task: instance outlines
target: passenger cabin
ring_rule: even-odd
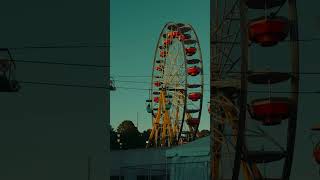
[[[15,78],[15,71],[16,67],[11,54],[10,53],[8,49],[0,49],[0,92],[16,92],[21,88]]]

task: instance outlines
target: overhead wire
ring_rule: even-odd
[[[294,93],[309,94],[320,94],[320,90],[315,90],[317,91],[299,91],[295,92],[287,91],[274,91],[271,93]],[[119,88],[125,89],[140,90],[149,90],[151,89],[144,88],[140,88],[124,87],[116,87]],[[259,93],[269,93],[269,91],[264,91],[252,90],[248,90],[248,92]],[[208,92],[211,90],[204,90]]]
[[[106,47],[110,47],[110,45],[97,45],[93,46],[87,45],[59,45],[61,46],[55,45],[56,46],[51,45],[53,46],[32,46],[14,47],[10,47],[7,49],[17,49],[15,50],[24,49],[46,49],[67,48],[89,48]],[[14,61],[18,62],[29,63],[50,64],[59,65],[76,66],[97,67],[106,68],[111,66],[104,65],[86,64],[80,64],[66,63],[60,62],[38,61],[16,60]],[[106,87],[102,86],[95,86],[79,85],[55,83],[40,82],[22,81],[18,81],[21,83],[30,84],[49,85],[60,86],[77,87],[94,88],[103,89],[107,89]],[[119,76],[112,76],[115,77],[153,77],[149,75],[121,75]],[[297,74],[316,75],[320,74],[320,72],[301,72]],[[136,90],[150,90],[148,89],[138,88],[126,87],[116,87],[118,88]],[[315,41],[320,40],[320,38],[314,38],[310,39],[301,39],[297,41],[304,41],[306,42],[311,41]],[[300,91],[296,93],[320,93],[319,91]],[[121,81],[124,82],[145,83],[151,83],[149,82],[145,82],[125,81]],[[277,92],[280,93],[291,93],[289,92]],[[229,72],[232,73],[242,73],[240,72]],[[203,74],[206,75],[210,75],[208,74]],[[252,91],[255,92],[259,92],[257,91]],[[120,81],[118,80],[118,82],[122,82]]]
[[[6,49],[13,50],[30,49],[57,49],[74,48],[97,48],[112,47],[109,45],[106,44],[102,45],[59,45],[43,46],[29,46],[13,47],[6,47]],[[3,49],[5,49],[4,47]]]
[[[101,44],[99,45],[82,45],[85,44],[90,44],[88,43],[80,43],[77,45],[56,45],[38,46],[28,46],[16,47],[12,47],[0,48],[1,49],[17,50],[22,49],[45,49],[70,48],[89,48],[110,47],[110,46],[104,43],[94,43],[97,44]],[[29,63],[49,64],[57,65],[76,66],[94,67],[101,68],[99,67],[104,68],[110,67],[109,65],[105,65],[87,64],[71,63],[59,62],[53,61],[55,62],[49,61],[42,61],[26,60],[12,59],[16,62]]]
[[[123,77],[130,77],[134,78],[138,77],[136,78],[141,77],[152,77],[152,75],[112,75],[110,76],[122,78]],[[285,72],[278,72],[281,73],[295,74],[304,75],[320,75],[320,72],[313,72],[309,71],[311,72],[301,72],[297,73]],[[236,74],[240,74],[243,72],[236,71],[232,71],[228,73]],[[256,71],[253,73],[267,73],[271,71],[269,71]],[[252,72],[247,72],[247,74],[249,74]],[[205,75],[211,75],[209,74],[202,74]]]
[[[89,67],[104,68],[110,67],[112,66],[103,65],[91,64],[87,64],[71,63],[60,62],[52,61],[42,61],[26,60],[15,60],[13,61],[20,63],[18,62],[25,63],[42,64],[59,65],[72,66],[76,66]]]
[[[103,89],[108,90],[112,90],[106,86],[108,85],[102,86],[85,85],[77,84],[73,84],[57,83],[47,82],[29,81],[18,81],[19,83],[26,84],[41,85],[54,86],[71,87],[84,88]],[[271,93],[290,93],[309,94],[320,94],[320,90],[316,90],[312,91],[299,91],[295,92],[287,91],[274,91]],[[132,87],[116,86],[117,89],[135,90],[146,91],[150,91],[150,88],[140,88]],[[267,93],[270,91],[247,90],[249,91],[247,92],[258,93]],[[206,90],[204,91],[208,92],[211,90]]]
[[[105,90],[111,89],[106,87],[108,86],[98,86],[88,85],[72,84],[56,83],[49,82],[45,82],[29,81],[20,81],[18,80],[19,83],[26,84],[43,85],[54,86],[71,87],[86,88],[103,89],[107,89]]]

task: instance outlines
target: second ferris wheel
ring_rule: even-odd
[[[296,134],[299,90],[299,54],[297,9],[295,0],[230,0],[226,1],[216,0],[212,5],[212,20],[211,24],[212,32],[211,53],[212,57],[211,64],[211,90],[210,109],[212,137],[211,158],[211,179],[218,180],[230,179],[234,180],[243,179],[247,180],[278,179],[289,180],[293,161]],[[280,51],[283,57],[276,53]],[[275,89],[282,89],[276,92]],[[279,71],[280,67],[284,70]]]
[[[164,26],[160,34],[154,56],[153,65],[151,87],[150,97],[147,101],[147,109],[148,113],[152,114],[152,129],[147,146],[159,147],[163,147],[181,144],[194,140],[196,136],[200,122],[202,108],[203,94],[203,68],[201,51],[198,37],[192,26],[188,24],[170,22]]]

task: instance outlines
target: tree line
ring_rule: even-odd
[[[124,120],[123,122],[119,124],[119,126],[115,130],[110,124],[110,149],[113,150],[121,150],[130,149],[145,148],[150,134],[151,133],[151,129],[146,130],[140,133],[138,129],[131,120]],[[197,133],[198,138],[210,135],[210,131],[208,130],[203,130]]]

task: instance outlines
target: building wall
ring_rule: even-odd
[[[133,150],[127,150],[111,151],[110,153],[110,157],[112,164],[110,164],[110,175],[112,176],[116,176],[120,175],[120,170],[121,168],[134,167],[140,167],[145,165],[158,164],[166,164],[165,149],[135,149]]]

